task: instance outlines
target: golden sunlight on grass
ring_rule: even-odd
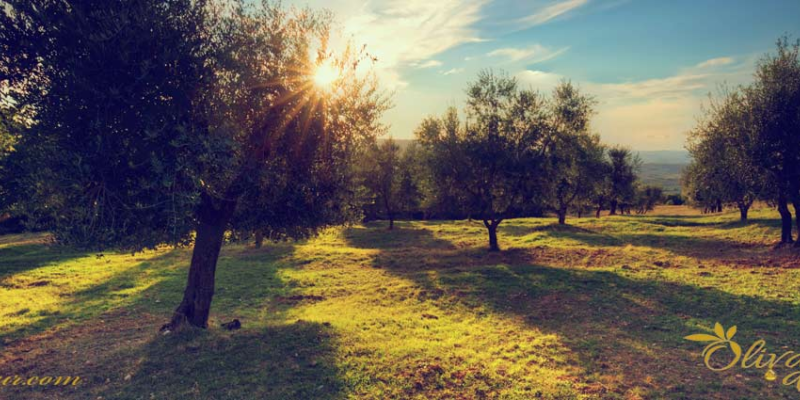
[[[746,343],[766,335],[771,346],[797,349],[800,281],[796,254],[789,249],[770,251],[768,246],[780,224],[773,209],[757,209],[747,225],[736,221],[738,214],[625,216],[575,219],[571,226],[558,226],[553,219],[514,219],[500,226],[502,253],[487,253],[482,224],[468,221],[400,221],[391,232],[380,222],[327,231],[308,241],[269,244],[259,250],[244,244],[229,244],[222,249],[210,328],[159,335],[157,330],[180,300],[191,253],[186,249],[165,248],[140,254],[80,252],[48,244],[47,235],[0,236],[0,340],[0,370],[81,376],[87,383],[68,393],[61,388],[0,387],[0,398],[50,399],[121,398],[364,398],[506,398],[510,399],[777,398],[794,394],[793,388],[770,384],[756,368],[725,376],[703,368],[698,347],[682,338],[721,322],[738,325]],[[232,332],[220,328],[220,323],[240,318],[243,328]],[[190,379],[176,378],[173,371],[182,371]]]
[[[316,70],[313,76],[314,83],[321,88],[328,88],[339,76],[339,72],[330,60],[326,60],[321,63],[317,66]]]

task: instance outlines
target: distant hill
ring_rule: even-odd
[[[643,162],[639,175],[641,181],[645,184],[661,186],[666,194],[680,194],[680,180],[682,169],[690,162],[691,158],[688,152],[684,150],[663,150],[661,151],[635,151],[640,157]],[[398,146],[403,150],[413,143],[415,139],[394,139]]]
[[[636,151],[639,155],[643,163],[650,164],[678,164],[685,165],[689,163],[691,159],[691,157],[687,151],[683,150],[664,150],[660,151]]]
[[[639,175],[640,180],[645,184],[651,185],[660,186],[664,189],[665,194],[680,194],[681,189],[680,180],[682,170],[687,164],[673,164],[651,163],[643,163],[640,170]]]
[[[665,150],[661,151],[637,151],[642,161],[642,165],[639,176],[643,183],[651,185],[661,186],[666,194],[680,194],[681,188],[680,181],[682,170],[691,161],[691,157],[687,151],[683,150]]]

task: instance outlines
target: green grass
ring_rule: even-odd
[[[220,261],[210,330],[184,330],[164,336],[156,333],[181,298],[190,250],[166,248],[140,254],[87,254],[47,245],[44,235],[0,236],[0,375],[80,375],[85,383],[75,388],[0,387],[0,398],[148,399],[359,398],[621,398],[716,398],[720,399],[797,398],[797,390],[762,379],[763,370],[708,371],[701,363],[701,345],[683,340],[683,336],[711,329],[715,322],[738,326],[737,340],[744,345],[763,337],[772,351],[800,350],[800,257],[791,249],[772,250],[778,227],[772,210],[758,210],[749,224],[736,223],[736,215],[637,216],[571,219],[570,226],[558,227],[551,218],[508,220],[500,226],[501,254],[488,253],[486,231],[479,222],[399,222],[393,232],[380,223],[334,230],[308,242],[272,244],[258,250],[246,245],[226,245]],[[228,332],[218,325],[235,317],[243,322],[242,330]]]

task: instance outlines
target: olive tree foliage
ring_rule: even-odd
[[[269,2],[254,4],[242,1],[152,0],[84,1],[8,0],[0,16],[0,78],[17,112],[25,114],[31,126],[20,135],[16,153],[26,154],[25,188],[30,212],[55,216],[51,227],[58,241],[91,248],[119,247],[134,250],[165,244],[195,244],[183,299],[165,329],[173,329],[185,323],[206,328],[213,294],[216,264],[226,230],[267,231],[279,238],[304,237],[327,225],[341,223],[355,215],[351,187],[353,154],[382,128],[378,120],[386,104],[371,77],[361,78],[354,72],[362,54],[349,50],[334,56],[327,48],[331,16],[304,10],[287,11]],[[311,82],[315,65],[329,59],[343,74],[331,87],[323,90]]]
[[[515,79],[488,71],[482,71],[475,82],[469,83],[466,93],[465,122],[461,123],[455,110],[451,109],[442,120],[428,119],[417,129],[417,137],[420,143],[432,156],[431,167],[436,180],[441,180],[453,189],[453,198],[458,201],[471,217],[482,220],[489,234],[489,251],[499,251],[497,228],[503,220],[521,214],[530,203],[532,183],[541,178],[535,174],[541,166],[547,137],[547,110],[545,100],[533,91],[519,89]]]
[[[570,82],[562,82],[554,90],[549,103],[549,119],[548,124],[550,137],[546,151],[544,168],[547,176],[545,189],[547,206],[557,215],[559,224],[565,224],[567,213],[576,208],[582,208],[588,200],[592,199],[603,180],[605,147],[600,143],[599,136],[590,132],[590,119],[593,113],[594,99],[581,93]]]
[[[636,187],[636,193],[633,206],[635,214],[645,214],[654,209],[656,205],[661,204],[664,199],[663,190],[660,186],[647,185]]]
[[[724,188],[721,187],[723,184],[721,180],[715,179],[714,175],[709,172],[710,168],[694,160],[692,160],[683,170],[681,178],[682,193],[686,194],[688,202],[698,208],[702,209],[704,213],[711,213],[722,212],[723,208],[723,203],[721,195]]]
[[[30,124],[18,138],[14,157],[30,167],[26,174],[14,177],[27,199],[25,207],[37,219],[54,218],[51,227],[59,241],[95,248],[116,244],[129,248],[152,247],[161,242],[187,243],[192,225],[191,210],[195,204],[200,181],[193,178],[200,165],[181,156],[197,145],[191,138],[201,135],[202,125],[194,115],[201,87],[206,79],[203,62],[210,49],[203,42],[205,12],[201,4],[188,1],[161,2],[153,1],[124,2],[4,1],[0,19],[0,77],[11,112]]]
[[[695,204],[709,210],[721,211],[721,205],[734,205],[739,209],[741,221],[746,221],[749,208],[764,192],[769,178],[764,170],[755,160],[757,140],[757,127],[751,105],[740,90],[725,91],[717,98],[711,98],[703,119],[690,133],[687,147],[693,158],[692,163],[685,173],[685,189]]]
[[[369,149],[364,160],[363,180],[370,197],[370,203],[374,204],[384,212],[386,217],[389,221],[388,229],[392,230],[397,213],[401,211],[400,200],[401,178],[401,150],[392,138],[378,143],[374,143]]]
[[[429,217],[454,219],[468,216],[469,211],[466,206],[466,192],[462,189],[459,180],[459,162],[463,161],[459,157],[458,141],[462,128],[457,109],[450,106],[441,118],[433,117],[426,117],[415,130],[415,136],[418,142],[415,151],[421,167],[418,171],[422,173],[419,180],[425,196],[422,205]]]
[[[606,205],[609,207],[610,215],[616,215],[617,211],[630,213],[630,208],[635,198],[635,186],[637,179],[637,173],[641,165],[641,161],[638,155],[633,153],[630,149],[620,146],[614,146],[607,150],[607,178],[605,184],[607,185],[602,196],[598,196],[599,200],[602,197],[602,201],[598,201],[598,214]]]
[[[13,167],[9,162],[10,155],[13,153],[16,140],[17,124],[13,121],[13,117],[7,114],[6,107],[0,106],[0,218],[11,210],[17,202],[14,195],[12,176],[13,176]]]
[[[399,179],[397,197],[397,203],[400,211],[412,217],[424,206],[423,202],[426,196],[430,191],[427,169],[425,167],[424,155],[417,143],[411,143],[402,153],[399,165]]]
[[[800,227],[800,40],[790,44],[788,37],[778,40],[775,53],[765,55],[758,63],[753,83],[744,90],[755,121],[754,157],[757,165],[764,169],[773,185],[778,207],[782,220],[781,244],[793,243],[792,230],[792,214],[788,207],[789,202],[794,207],[797,226]]]

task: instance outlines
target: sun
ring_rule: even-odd
[[[318,86],[322,88],[328,88],[339,76],[338,72],[334,65],[328,61],[326,61],[317,66],[316,70],[313,76],[314,83]]]

